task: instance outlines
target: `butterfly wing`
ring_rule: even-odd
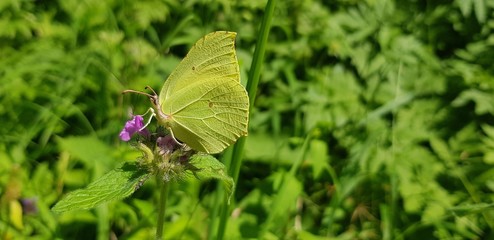
[[[220,152],[233,143],[241,136],[247,135],[248,113],[249,103],[247,94],[239,79],[239,70],[234,47],[235,33],[229,32],[215,32],[207,35],[198,41],[191,49],[187,55],[166,81],[160,93],[161,111],[168,116],[167,125],[171,130],[174,136],[196,150],[209,153],[216,153]]]
[[[183,89],[172,95],[174,100],[162,107],[166,108],[169,107],[171,119],[169,125],[173,132],[176,138],[184,142],[192,148],[199,151],[210,153],[217,153],[222,151],[227,147],[236,141],[239,137],[247,135],[248,112],[249,106],[248,97],[246,92],[242,85],[232,79],[223,79],[209,78]]]
[[[196,42],[181,62],[171,74],[165,82],[160,93],[160,101],[162,102],[169,98],[172,94],[182,89],[187,87],[191,84],[207,77],[211,77],[220,78],[225,77],[235,79],[239,82],[240,78],[239,69],[234,47],[236,34],[235,32],[217,31],[208,34]]]

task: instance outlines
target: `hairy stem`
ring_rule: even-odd
[[[168,192],[169,183],[166,181],[161,180],[163,179],[158,178],[158,183],[160,186],[160,198],[159,203],[158,216],[156,234],[156,240],[161,240],[163,239],[164,225],[164,220],[166,207],[166,203]]]

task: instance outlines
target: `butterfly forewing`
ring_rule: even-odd
[[[206,35],[195,43],[188,53],[174,71],[170,75],[166,81],[160,93],[160,102],[165,101],[175,92],[186,87],[194,82],[201,81],[205,76],[226,77],[230,77],[240,81],[239,70],[238,64],[234,48],[236,33],[223,31],[218,31]]]

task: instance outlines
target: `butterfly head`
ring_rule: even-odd
[[[156,115],[155,115],[158,121],[166,126],[169,118],[171,118],[167,115],[162,112],[161,107],[161,103],[160,103],[158,94],[154,91],[154,89],[149,86],[146,86],[145,89],[147,89],[151,90],[152,94],[147,93],[139,91],[131,90],[124,90],[123,93],[134,93],[143,95],[147,96],[150,100],[152,105],[152,107],[155,111]]]

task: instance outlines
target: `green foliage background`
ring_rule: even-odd
[[[249,137],[225,237],[229,239],[484,239],[494,238],[494,126],[494,16],[494,2],[487,0],[404,1],[400,0],[300,0],[277,2],[255,107],[251,115]],[[88,211],[54,214],[48,209],[68,192],[83,187],[125,161],[133,161],[140,155],[117,137],[130,112],[143,113],[149,106],[147,99],[139,96],[121,96],[121,90],[142,89],[148,84],[157,89],[196,40],[213,30],[238,31],[237,51],[244,84],[247,78],[262,14],[267,1],[193,0],[151,0],[141,1],[89,0],[31,1],[7,0],[0,4],[0,238],[73,239],[149,239],[154,235],[156,183],[148,181],[132,197]],[[214,197],[215,183],[175,183],[170,191],[164,237],[171,239],[205,239],[214,235],[212,208],[220,204]],[[26,198],[35,199],[38,211],[31,213],[20,203]]]

